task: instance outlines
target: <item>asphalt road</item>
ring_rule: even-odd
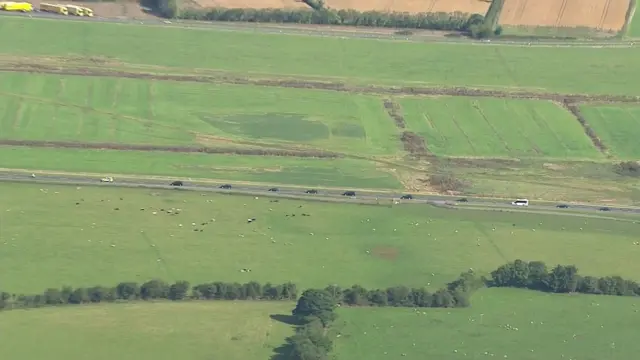
[[[268,186],[248,185],[232,185],[232,190],[220,189],[219,186],[224,184],[200,183],[185,181],[183,186],[178,187],[183,190],[199,191],[253,195],[267,195],[275,197],[311,197],[321,199],[338,199],[357,202],[359,200],[386,202],[390,203],[395,200],[399,200],[403,193],[399,193],[368,191],[356,191],[356,197],[352,199],[342,195],[343,192],[351,189],[335,190],[316,188],[317,194],[305,194],[304,188],[280,186],[277,192],[270,192]],[[30,174],[6,171],[0,171],[0,182],[19,182],[84,186],[129,187],[156,189],[173,189],[178,188],[169,185],[170,181],[158,179],[115,179],[113,183],[103,183],[96,177],[71,176],[39,174],[33,179]],[[467,198],[468,202],[457,202],[458,198],[449,196],[427,195],[412,195],[414,199],[401,201],[405,202],[442,205],[456,203],[467,206],[498,209],[503,208],[516,209],[508,200],[478,198]],[[526,208],[532,210],[601,212],[601,205],[569,204],[569,209],[558,209],[555,204],[533,202]],[[602,213],[621,213],[640,214],[640,208],[624,208],[607,206],[610,210]]]

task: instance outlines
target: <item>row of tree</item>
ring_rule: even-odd
[[[282,23],[328,25],[374,27],[437,30],[467,32],[472,25],[484,21],[484,16],[477,14],[473,15],[459,12],[453,13],[421,13],[415,14],[392,12],[345,10],[322,9],[318,10],[276,9],[211,8],[207,9],[187,9],[175,13],[173,17],[188,20],[269,23]],[[159,2],[173,1],[171,0],[155,0]]]
[[[338,305],[335,296],[326,290],[311,289],[305,291],[300,297],[292,314],[300,325],[296,329],[295,335],[287,339],[288,349],[286,358],[294,360],[326,360],[333,347],[333,343],[332,339],[329,335],[329,329],[332,324],[337,318],[335,311]]]
[[[65,287],[61,289],[52,288],[45,290],[42,294],[24,295],[18,295],[0,291],[0,309],[27,308],[58,305],[140,300],[150,300],[163,299],[177,301],[190,299],[201,300],[281,300],[292,301],[298,297],[298,291],[296,285],[291,283],[276,285],[251,282],[245,284],[218,282],[200,284],[192,287],[187,281],[180,281],[170,284],[160,280],[151,280],[140,285],[134,282],[123,282],[113,287],[96,286],[87,288],[77,288]]]
[[[574,265],[558,265],[550,270],[544,262],[538,261],[529,262],[521,260],[516,260],[501,266],[491,273],[491,279],[488,284],[489,286],[526,288],[540,291],[556,293],[579,293],[624,296],[640,296],[640,285],[636,281],[625,279],[619,276],[596,277],[579,275],[578,270]]]

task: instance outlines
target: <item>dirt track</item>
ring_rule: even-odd
[[[566,94],[523,91],[511,91],[489,90],[461,87],[438,87],[355,85],[339,82],[331,82],[297,79],[257,78],[248,78],[229,74],[213,75],[180,75],[132,72],[120,70],[91,68],[87,67],[62,68],[53,66],[21,63],[22,64],[4,64],[0,67],[0,71],[9,72],[18,72],[41,73],[65,75],[111,77],[169,81],[247,85],[332,91],[387,95],[453,96],[506,98],[517,99],[548,100],[560,102],[581,103],[587,102],[610,103],[640,103],[640,96],[606,95]]]

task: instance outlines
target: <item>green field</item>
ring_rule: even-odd
[[[569,215],[496,212],[483,210],[443,209],[425,205],[373,206],[282,200],[274,203],[265,197],[219,195],[180,191],[13,184],[1,183],[0,190],[1,205],[0,283],[6,292],[36,292],[52,286],[74,286],[113,285],[122,281],[145,281],[156,276],[171,281],[185,279],[195,283],[220,280],[245,282],[252,280],[277,283],[292,281],[302,288],[338,283],[347,286],[357,283],[367,287],[403,284],[436,287],[457,277],[459,273],[471,267],[481,272],[487,272],[506,262],[519,258],[545,261],[551,264],[573,262],[584,275],[617,274],[635,279],[640,271],[640,263],[625,260],[640,256],[640,246],[635,246],[638,223]],[[181,214],[172,217],[161,209],[181,208]],[[256,223],[247,224],[246,218],[257,217]],[[252,268],[252,273],[240,273],[241,268]],[[608,255],[594,257],[597,252]]]
[[[630,159],[637,160],[640,156],[640,147],[638,147],[638,139],[640,139],[640,107],[635,106],[613,105],[582,105],[581,111],[590,125],[595,131],[603,142],[614,156],[623,159]]]
[[[61,171],[82,173],[117,174],[135,175],[140,174],[170,177],[174,176],[226,180],[257,182],[276,184],[289,184],[305,186],[348,187],[390,189],[398,189],[402,186],[391,173],[378,170],[374,163],[349,159],[307,159],[271,156],[218,155],[195,153],[187,154],[164,152],[123,151],[111,150],[87,150],[16,147],[0,147],[0,167],[17,169]]]
[[[105,142],[132,144],[141,143],[165,145],[215,145],[220,139],[302,146],[371,155],[388,154],[392,155],[400,150],[395,127],[384,111],[381,99],[371,96],[321,91],[230,85],[220,85],[127,79],[72,76],[33,75],[18,73],[2,73],[0,77],[0,108],[4,109],[0,119],[0,137],[12,139]]]
[[[416,313],[413,309],[393,308],[361,308],[340,310],[338,325],[341,337],[335,340],[337,359],[365,358],[374,360],[391,358],[422,359],[432,358],[444,360],[465,359],[501,359],[538,360],[544,359],[623,360],[634,358],[640,349],[635,334],[640,315],[637,310],[640,305],[638,298],[579,295],[553,295],[522,290],[506,289],[489,289],[478,292],[472,299],[472,307],[463,309],[430,309]]]
[[[408,42],[266,34],[243,32],[213,31],[167,26],[163,27],[83,22],[66,22],[38,19],[2,18],[0,32],[13,35],[3,39],[1,54],[15,56],[46,56],[85,57],[98,56],[104,59],[128,63],[158,65],[193,69],[202,68],[228,71],[243,74],[259,74],[313,76],[371,83],[396,83],[407,82],[437,85],[487,87],[527,88],[532,90],[577,93],[640,94],[635,84],[640,78],[640,73],[635,65],[640,61],[640,48],[602,48],[568,47],[564,48],[505,46]]]
[[[287,302],[278,303],[268,302],[214,302],[162,303],[125,304],[39,309],[32,311],[17,311],[0,313],[0,322],[3,335],[0,339],[0,346],[3,350],[3,356],[12,359],[34,359],[46,357],[52,359],[79,359],[89,357],[98,360],[118,359],[125,360],[134,360],[151,357],[158,360],[169,360],[187,357],[192,360],[230,359],[235,360],[267,360],[292,332],[291,327],[278,321],[270,319],[270,315],[289,314],[294,305]],[[32,342],[37,339],[37,346]]]
[[[574,158],[601,158],[602,156],[593,146],[581,126],[571,114],[554,103],[545,101],[515,100],[480,98],[445,97],[433,99],[402,98],[401,102],[409,128],[425,138],[429,151],[437,155],[480,157],[543,157],[569,159]]]

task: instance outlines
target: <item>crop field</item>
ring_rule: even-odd
[[[635,245],[638,224],[624,218],[616,221],[602,217],[514,212],[497,212],[482,210],[449,209],[407,204],[393,206],[308,202],[262,197],[203,194],[187,191],[38,185],[1,183],[0,188],[1,205],[0,280],[3,290],[17,293],[42,291],[48,287],[110,285],[123,281],[144,281],[156,277],[171,281],[186,279],[194,283],[209,281],[252,281],[279,283],[291,280],[302,288],[338,283],[347,286],[358,283],[366,287],[382,287],[400,284],[436,287],[451,280],[470,267],[482,273],[517,258],[545,261],[550,264],[573,262],[585,276],[615,274],[635,279],[640,272],[640,263],[631,260],[640,255],[640,246]],[[256,218],[255,222],[247,224],[247,218]],[[604,251],[608,256],[593,257]],[[249,274],[240,269],[252,269]]]
[[[305,147],[355,153],[363,155],[393,155],[400,150],[396,129],[385,113],[381,100],[372,96],[321,91],[232,85],[222,85],[76,76],[32,75],[17,73],[0,73],[0,108],[4,109],[0,121],[0,138],[19,140],[51,140],[129,144],[226,146],[234,140],[244,140],[246,144],[260,145],[276,143],[296,148]]]
[[[400,101],[403,107],[408,128],[416,132],[425,138],[428,150],[437,155],[477,157],[508,157],[591,158],[601,158],[600,154],[585,134],[580,124],[570,113],[554,103],[546,101],[443,97],[428,99],[404,98]]]
[[[415,85],[486,87],[574,93],[619,94],[640,94],[638,88],[632,85],[640,80],[640,75],[635,66],[640,60],[640,48],[535,47],[406,42],[328,37],[298,36],[181,28],[86,22],[64,22],[39,19],[3,18],[0,31],[15,34],[4,40],[0,54],[15,56],[52,56],[94,58],[119,63],[155,65],[187,69],[212,69],[250,76],[257,76],[261,74],[316,77],[326,80],[368,83],[411,83]],[[483,66],[468,66],[470,52],[475,62]],[[73,37],[78,41],[60,41]]]
[[[542,2],[525,0],[505,0],[499,21],[502,25],[522,26],[581,27],[586,27],[607,30],[620,31],[624,25],[626,13],[630,5],[630,0],[546,0]]]
[[[239,1],[235,0],[191,0],[195,3],[204,8],[212,7],[233,8],[241,8],[264,9],[269,8],[292,9],[309,9],[311,8],[302,1],[292,0],[243,0]],[[186,7],[189,7],[188,2]]]
[[[459,309],[428,309],[417,312],[412,309],[392,308],[354,308],[340,310],[338,325],[341,336],[335,340],[335,354],[338,359],[366,358],[371,360],[398,358],[404,353],[407,359],[421,359],[432,358],[446,360],[465,359],[501,359],[538,360],[542,359],[623,360],[634,358],[640,349],[635,332],[640,316],[638,309],[640,302],[637,298],[579,295],[553,295],[513,289],[486,289],[474,294],[471,308]]]
[[[436,12],[453,13],[458,12],[471,14],[478,13],[484,15],[487,11],[490,3],[480,0],[427,0],[423,1],[407,0],[376,0],[372,1],[354,0],[327,0],[326,4],[329,8],[336,9],[353,9],[361,11],[372,11],[403,12],[414,13],[429,12],[438,13]]]
[[[0,343],[6,357],[13,359],[33,359],[45,357],[52,359],[80,359],[89,356],[97,360],[117,359],[134,360],[153,354],[153,359],[168,360],[184,357],[188,353],[188,358],[195,360],[225,359],[238,360],[267,360],[293,331],[290,326],[273,319],[269,315],[289,314],[294,305],[287,302],[208,302],[166,303],[121,304],[38,309],[34,311],[22,311],[4,312],[0,314],[3,332]],[[32,345],[35,338],[39,339],[37,347]]]
[[[640,139],[640,107],[634,106],[608,106],[604,105],[598,106],[583,105],[581,110],[587,121],[608,148],[612,154],[619,158],[637,160],[640,156],[640,149],[638,139]]]

